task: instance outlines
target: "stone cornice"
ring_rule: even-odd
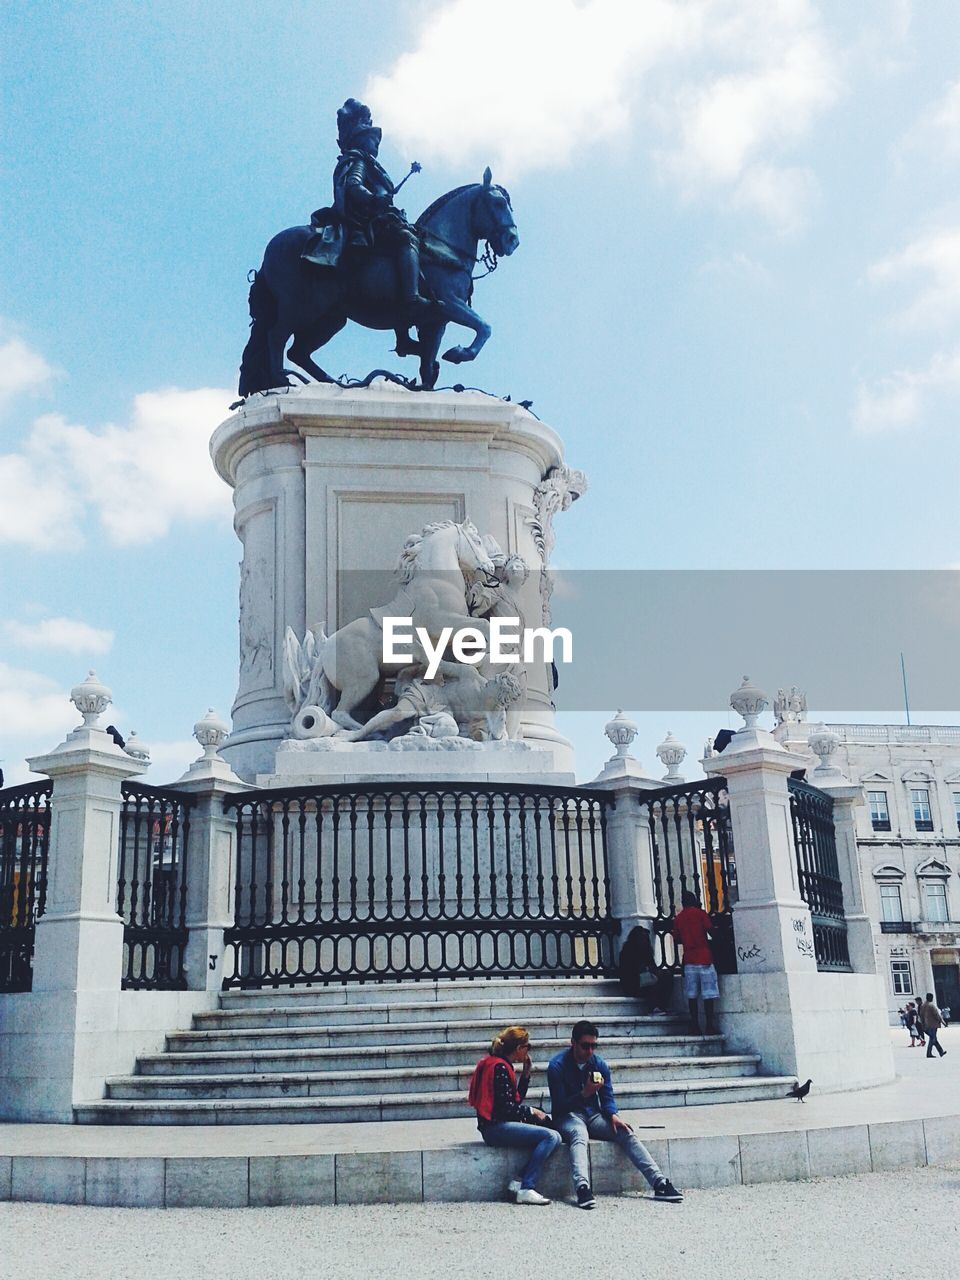
[[[230,485],[235,485],[238,463],[256,444],[294,442],[309,435],[346,436],[428,440],[462,438],[525,453],[537,462],[543,475],[563,460],[562,442],[555,431],[521,406],[481,392],[412,392],[393,384],[379,382],[368,388],[348,388],[319,384],[252,398],[214,431],[209,448],[218,474]]]

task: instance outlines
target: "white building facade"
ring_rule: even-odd
[[[832,724],[827,727],[840,740],[833,761],[851,781],[863,786],[865,805],[858,809],[857,837],[866,910],[874,924],[878,972],[883,978],[892,1023],[905,1002],[933,991],[938,1004],[960,1018],[960,726],[918,725]],[[800,750],[815,726],[804,722],[783,720],[774,733],[790,749]]]

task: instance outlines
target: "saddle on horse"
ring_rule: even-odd
[[[313,233],[301,255],[302,260],[317,266],[337,270],[340,266],[346,242],[345,227],[333,208],[327,207],[315,210],[311,217],[310,227]]]

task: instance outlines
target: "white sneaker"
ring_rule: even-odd
[[[515,1200],[518,1192],[521,1190],[521,1184],[520,1180],[512,1180],[508,1182],[507,1191],[509,1197]]]
[[[549,1199],[541,1195],[534,1189],[525,1189],[521,1188],[517,1193],[516,1200],[516,1204],[535,1205],[546,1205],[552,1202]]]

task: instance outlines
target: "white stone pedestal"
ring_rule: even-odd
[[[395,587],[392,573],[405,538],[432,520],[470,518],[482,533],[491,533],[506,553],[522,555],[532,572],[522,595],[527,625],[541,626],[549,588],[541,576],[553,542],[551,519],[581,492],[585,481],[564,467],[561,440],[551,428],[519,406],[479,392],[413,392],[379,379],[371,388],[348,389],[320,384],[252,398],[216,430],[210,448],[217,471],[235,490],[235,527],[243,545],[240,594],[240,666],[232,734],[222,754],[245,780],[274,771],[274,751],[288,732],[289,712],[283,700],[282,642],[288,625],[299,637],[323,624],[328,634],[372,608],[388,603]],[[522,718],[524,738],[532,747],[549,752],[554,770],[573,772],[572,747],[555,729],[549,670],[539,665],[528,667],[528,691]]]
[[[458,749],[445,749],[442,742],[426,739],[424,749],[402,749],[401,741],[344,743],[337,739],[285,740],[276,752],[274,770],[257,776],[257,786],[264,787],[305,785],[320,780],[329,783],[350,783],[405,780],[418,781],[442,780],[571,784],[575,782],[574,775],[557,773],[553,751],[532,749],[525,742],[469,742],[456,738]]]

